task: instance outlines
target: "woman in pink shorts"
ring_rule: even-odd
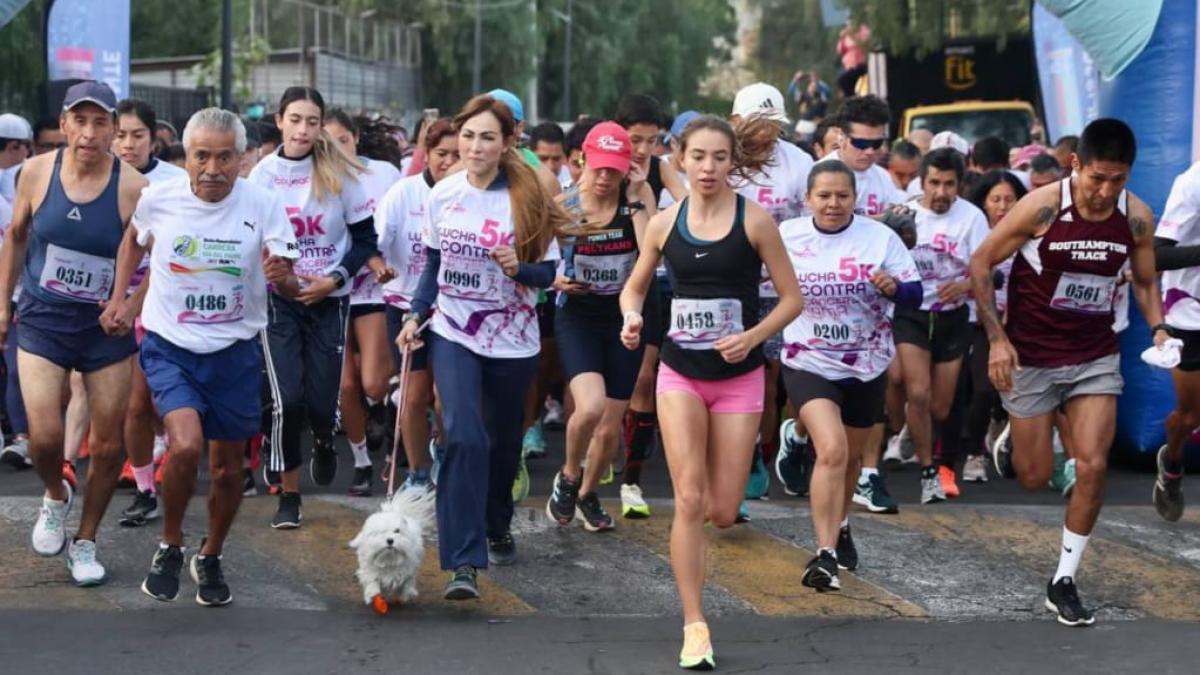
[[[657,385],[657,404],[666,455],[674,487],[675,511],[671,534],[671,557],[684,615],[684,642],[679,666],[693,670],[714,667],[711,644],[701,605],[705,566],[704,520],[724,529],[737,521],[764,402],[764,359],[760,345],[767,337],[780,331],[801,312],[803,301],[777,226],[766,211],[736,194],[728,185],[730,176],[752,173],[767,162],[779,133],[777,123],[755,116],[741,122],[737,134],[727,121],[705,115],[690,122],[682,135],[683,164],[691,186],[690,196],[650,219],[635,269],[619,299],[625,322],[620,336],[627,349],[640,345],[643,303],[660,258],[665,260],[674,296],[671,302],[671,325],[663,345]],[[758,289],[763,263],[780,294],[778,306],[759,322]]]

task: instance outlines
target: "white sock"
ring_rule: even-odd
[[[878,468],[866,467],[862,467],[860,471],[860,482],[866,481],[870,476],[877,475],[879,474]]]
[[[366,397],[367,407],[371,408],[380,403],[380,401],[370,397]]]
[[[165,434],[160,435],[156,435],[153,450],[153,460],[157,463],[167,451],[168,447],[168,440]]]
[[[363,442],[356,443],[351,440],[350,446],[354,456],[355,464],[355,468],[359,468],[368,467],[372,465],[368,452],[367,444],[364,438]]]
[[[1077,534],[1068,530],[1064,525],[1062,539],[1062,545],[1058,567],[1053,578],[1052,583],[1064,577],[1074,578],[1083,553],[1089,541],[1089,536]]]
[[[839,527],[841,529],[847,528],[849,525],[849,521],[848,516],[842,520]]]

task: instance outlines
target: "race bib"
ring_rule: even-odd
[[[814,348],[839,351],[844,351],[850,348],[860,349],[859,331],[856,325],[849,322],[824,322],[814,321],[811,325],[812,338],[810,343]]]
[[[218,282],[184,285],[179,288],[175,297],[182,306],[177,308],[177,324],[216,324],[238,322],[244,320],[245,308],[245,287],[241,282]]]
[[[1050,304],[1052,308],[1089,314],[1108,314],[1112,312],[1113,301],[1116,285],[1116,278],[1112,277],[1079,273],[1062,273]]]
[[[471,258],[456,258],[450,266],[444,260],[439,271],[439,293],[447,297],[476,301],[499,302],[499,290],[498,292],[500,268],[489,259]]]
[[[933,249],[928,246],[919,246],[910,251],[922,280],[929,280],[938,278],[938,255]]]
[[[574,258],[574,264],[575,276],[577,280],[591,285],[591,293],[601,295],[613,295],[618,294],[631,274],[637,257],[633,251],[624,254],[614,255],[596,256],[576,254]]]
[[[39,282],[40,287],[57,295],[82,302],[96,302],[110,299],[115,271],[115,264],[114,260],[48,244],[44,264]]]
[[[685,349],[700,350],[713,349],[715,342],[724,337],[743,332],[742,307],[740,300],[727,298],[709,299],[694,299],[672,298],[671,303],[671,325],[667,336],[678,346]]]

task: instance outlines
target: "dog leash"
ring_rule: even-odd
[[[387,497],[389,501],[395,493],[394,482],[398,450],[401,446],[401,422],[407,397],[408,380],[412,365],[412,345],[406,344],[402,349],[402,353],[399,386],[399,395],[397,403],[393,439],[393,446],[389,466]],[[419,335],[431,321],[431,317],[419,325],[415,335]]]

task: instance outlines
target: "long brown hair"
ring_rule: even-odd
[[[729,175],[742,180],[749,180],[772,160],[775,144],[780,140],[778,123],[761,115],[752,115],[738,119],[734,124],[714,115],[700,115],[687,124],[681,136],[681,152],[686,152],[689,138],[693,133],[703,130],[715,131],[724,135],[729,139],[731,146],[731,158],[732,168]]]
[[[500,156],[500,168],[506,175],[513,219],[515,246],[519,260],[528,263],[538,262],[544,257],[551,240],[559,229],[566,227],[570,220],[566,213],[555,202],[542,184],[533,168],[527,164],[516,147],[514,137],[516,125],[512,112],[506,104],[488,95],[479,95],[467,102],[454,119],[454,129],[457,134],[468,120],[489,111],[498,119],[506,146]]]
[[[326,115],[325,103],[321,94],[314,88],[302,86],[294,86],[286,89],[281,99],[278,113],[280,120],[284,117],[290,104],[297,101],[308,101],[317,106],[321,113],[321,126],[313,143],[312,152],[313,159],[312,194],[319,201],[330,195],[339,195],[342,190],[342,181],[345,176],[355,180],[358,176],[366,172],[366,168],[356,160],[348,157],[340,151],[333,139],[323,128]]]

